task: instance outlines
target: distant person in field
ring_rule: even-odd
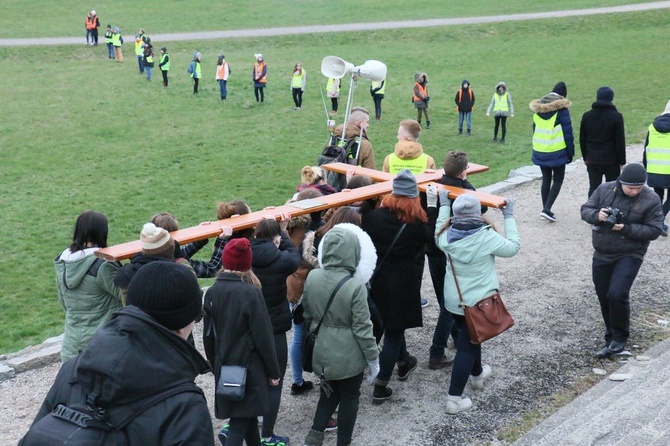
[[[226,60],[224,54],[219,54],[217,59],[216,80],[219,84],[220,90],[220,98],[225,101],[227,98],[227,83],[231,72],[229,63]]]
[[[155,55],[152,44],[150,39],[148,39],[144,47],[143,56],[143,62],[147,79],[149,81],[151,80],[152,74],[153,69],[155,65],[154,59]]]
[[[421,125],[422,115],[425,116],[426,124],[426,128],[430,130],[430,119],[428,113],[428,104],[430,97],[427,88],[428,78],[426,73],[423,72],[419,72],[414,75],[413,97],[412,98],[415,109],[417,109],[417,120]]]
[[[200,51],[193,54],[193,59],[188,69],[188,73],[190,73],[190,76],[193,81],[193,94],[198,94],[199,82],[202,76],[202,72],[201,65],[202,57]]]
[[[122,46],[124,41],[122,36],[118,27],[113,28],[112,43],[114,47],[115,54],[115,58],[117,63],[122,63],[123,61]]]
[[[472,122],[472,113],[476,98],[468,80],[463,80],[461,87],[457,92],[454,99],[459,116],[458,127],[458,133],[459,135],[463,133],[464,120],[467,128],[467,136],[471,136]]]
[[[302,101],[303,93],[305,89],[306,85],[306,81],[307,75],[301,63],[296,63],[293,70],[291,78],[291,88],[293,100],[295,105],[294,110],[300,110],[302,106]]]
[[[331,110],[330,115],[332,116],[337,115],[339,102],[339,97],[341,85],[340,79],[333,78],[329,78],[326,87],[327,95],[331,100]]]
[[[505,82],[498,82],[495,87],[495,91],[492,98],[486,113],[487,117],[493,113],[495,122],[494,127],[494,133],[493,142],[498,141],[498,133],[499,127],[502,129],[500,143],[504,143],[506,135],[506,122],[508,117],[514,117],[514,109],[511,95],[508,90]]]
[[[168,74],[170,67],[170,57],[168,51],[166,47],[162,47],[160,51],[161,51],[161,55],[159,61],[159,69],[160,69],[163,81],[163,86],[166,87],[168,86]]]
[[[367,131],[370,116],[368,111],[364,108],[360,107],[355,107],[351,109],[347,124],[346,123],[345,139],[355,138],[358,143],[358,148],[356,156],[357,160],[356,165],[368,168],[375,169],[375,162],[373,148],[368,138]],[[344,125],[338,125],[334,131],[334,135],[341,138],[345,129]]]
[[[375,107],[375,121],[380,121],[382,113],[382,102],[385,93],[386,79],[379,81],[371,81],[370,91]]]
[[[255,61],[252,72],[252,77],[254,84],[254,91],[256,102],[264,102],[264,90],[266,85],[267,79],[267,65],[263,58],[262,54],[255,54]]]
[[[108,51],[108,58],[110,59],[115,59],[113,42],[112,37],[113,39],[113,31],[112,26],[108,24],[106,28],[106,31],[104,36],[105,38],[105,43],[107,47]]]
[[[397,137],[398,142],[395,146],[394,152],[386,156],[382,169],[384,172],[397,173],[404,169],[408,169],[415,174],[423,173],[427,169],[435,169],[436,167],[434,160],[431,156],[425,154],[422,146],[418,141],[422,129],[418,121],[411,119],[406,119],[400,122]]]

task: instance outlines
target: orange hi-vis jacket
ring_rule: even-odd
[[[423,97],[419,97],[414,94],[413,95],[413,101],[419,101],[424,100],[427,96],[427,86],[423,85],[422,86],[419,82],[415,82],[415,86]]]
[[[259,64],[258,62],[254,63],[254,78],[256,82],[265,83],[267,75],[266,75],[259,79],[258,78],[263,72],[266,65],[264,61]]]

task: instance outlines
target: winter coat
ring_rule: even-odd
[[[61,305],[65,312],[64,337],[61,352],[61,361],[65,362],[83,350],[95,332],[109,320],[114,312],[121,308],[121,294],[119,288],[114,285],[114,278],[121,267],[119,263],[106,262],[93,256],[96,248],[72,253],[67,249],[54,259],[58,295]]]
[[[630,197],[624,194],[620,184],[617,180],[601,184],[581,207],[581,219],[593,226],[592,241],[595,250],[594,258],[606,261],[614,261],[625,256],[631,256],[642,260],[647,250],[650,241],[657,239],[661,234],[664,217],[658,195],[646,186],[636,197]],[[598,216],[600,209],[609,207],[618,208],[623,214],[623,230],[615,231],[601,226]]]
[[[87,394],[93,389],[95,379],[102,379],[100,401],[122,404],[132,403],[181,384],[192,384],[193,391],[178,393],[156,404],[134,418],[125,429],[130,444],[214,445],[213,429],[207,403],[202,391],[193,383],[196,376],[210,371],[206,361],[195,348],[176,334],[155,322],[155,320],[135,306],[127,306],[115,313],[112,319],[99,330],[82,353],[62,366],[37,416],[36,421],[47,415],[59,404],[68,404],[80,387]]]
[[[275,348],[271,322],[265,306],[261,290],[252,284],[242,281],[238,274],[223,272],[218,275],[214,284],[207,290],[204,303],[205,317],[203,343],[207,357],[213,369],[216,384],[219,382],[221,365],[235,365],[248,366],[244,398],[240,401],[231,401],[215,399],[215,413],[218,420],[233,417],[249,418],[261,415],[268,410],[269,399],[267,390],[269,379],[280,379],[280,373]],[[214,341],[218,338],[218,345]]]
[[[316,250],[314,245],[315,231],[307,231],[303,239],[299,249],[302,256],[302,260],[298,269],[288,277],[286,281],[287,285],[287,298],[289,302],[296,304],[299,302],[303,294],[305,282],[308,275],[311,270],[319,267],[318,260],[316,256]]]
[[[372,145],[369,141],[366,132],[364,131],[359,145],[358,166],[375,169],[375,162],[373,149]],[[346,129],[346,137],[347,139],[361,136],[361,129],[359,126],[352,123],[348,123]],[[338,125],[333,134],[338,137],[342,136],[343,125]]]
[[[413,160],[424,154],[423,148],[421,144],[415,141],[404,140],[399,142],[395,145],[394,154],[399,158],[405,160]],[[427,160],[425,169],[436,169],[435,161],[432,156],[427,155]],[[383,167],[383,172],[389,172],[390,153],[384,160]]]
[[[457,107],[457,111],[466,113],[472,111],[475,103],[475,95],[473,90],[470,87],[466,88],[462,87],[457,92],[454,99],[455,103]]]
[[[270,239],[254,239],[250,240],[252,251],[252,269],[261,282],[263,295],[273,328],[273,332],[277,334],[285,333],[291,329],[291,314],[287,299],[286,278],[297,270],[302,260],[301,254],[295,247],[288,237],[286,233],[282,231],[279,249]]]
[[[499,82],[495,87],[493,96],[487,110],[486,115],[489,116],[493,111],[494,116],[514,116],[514,109],[512,100],[511,95],[507,90],[506,84],[503,82]],[[505,93],[507,93],[507,103],[510,111],[505,111],[499,110],[494,112],[496,100],[500,100]],[[499,94],[498,90],[499,86],[503,88],[503,94]]]
[[[565,149],[555,152],[548,153],[532,152],[532,162],[541,167],[547,167],[551,168],[565,165],[571,162],[574,156],[574,142],[573,129],[568,108],[573,104],[569,100],[555,93],[549,93],[542,98],[531,101],[529,108],[540,117],[545,120],[551,118],[557,113],[556,126],[561,125],[566,146]],[[535,125],[533,122],[533,131],[535,131]]]
[[[499,289],[499,282],[495,266],[495,257],[511,257],[517,254],[520,249],[520,238],[514,218],[505,218],[504,223],[506,236],[499,234],[491,227],[487,225],[472,231],[459,231],[452,226],[435,238],[437,246],[452,258],[459,286],[466,306],[472,306],[482,299],[492,294]],[[448,311],[454,314],[463,315],[463,309],[459,307],[460,301],[451,267],[447,264],[444,289],[445,305]],[[440,206],[437,228],[442,228],[451,215],[451,209],[450,205]]]
[[[147,264],[157,261],[170,262],[175,262],[173,260],[158,256],[145,255],[140,252],[132,257],[130,263],[123,265],[114,278],[114,284],[119,288],[123,304],[125,305],[126,301],[128,287],[131,280],[141,267]]]
[[[420,291],[422,276],[422,269],[419,265],[424,254],[424,245],[429,241],[431,236],[425,223],[419,221],[407,225],[381,266],[377,265],[377,272],[371,284],[372,288],[372,298],[382,316],[386,329],[399,330],[422,326],[421,296]],[[370,235],[377,251],[378,263],[382,261],[395,237],[403,223],[395,214],[388,209],[384,207],[371,211],[363,222],[363,229]]]
[[[647,186],[654,188],[670,189],[670,175],[647,173]],[[670,114],[664,114],[659,116],[654,120],[653,125],[656,130],[661,133],[670,133]],[[649,143],[649,132],[647,132],[645,143],[645,151],[643,155],[643,163],[646,169],[646,149]]]
[[[586,112],[582,117],[580,128],[580,146],[585,165],[626,165],[626,150],[624,124],[623,116],[611,102],[597,101],[592,104],[592,109]]]
[[[354,276],[340,288],[325,316],[316,340],[313,359],[314,372],[328,380],[339,380],[355,376],[363,372],[367,365],[367,361],[374,361],[379,355],[372,329],[367,301],[367,289],[365,285],[372,275],[376,261],[374,246],[367,235],[359,227],[349,224],[341,224],[333,227],[324,238],[319,250],[319,258],[321,267],[310,272],[305,285],[303,301],[305,325],[310,333],[314,331],[324,314],[324,310],[333,291],[339,282],[347,276]]]

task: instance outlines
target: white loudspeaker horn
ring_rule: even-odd
[[[331,78],[336,78],[338,79],[343,77],[347,74],[351,73],[354,68],[354,65],[338,57],[334,56],[327,56],[322,60],[321,71],[324,76]]]
[[[385,79],[387,72],[387,68],[385,64],[379,61],[375,60],[367,60],[364,64],[359,66],[353,67],[352,72],[356,74],[361,77],[374,81],[381,81]]]

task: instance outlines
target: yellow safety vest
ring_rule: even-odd
[[[645,147],[647,167],[647,172],[653,174],[670,175],[670,133],[662,133],[657,131],[652,124],[649,127],[649,140],[646,149]]]
[[[143,55],[143,50],[142,45],[144,45],[144,41],[140,38],[136,38],[135,43],[135,49],[136,55],[141,56]]]
[[[110,31],[106,31],[105,36],[105,43],[108,44],[112,43],[113,33],[111,30]]]
[[[373,90],[378,88],[382,85],[382,81],[372,81],[371,84]],[[375,94],[384,94],[386,84],[384,80],[384,84],[381,89],[376,92]]]
[[[121,34],[119,33],[115,33],[114,35],[113,33],[112,40],[113,46],[117,47],[121,47],[122,46],[121,39]]]
[[[160,67],[162,71],[169,71],[170,67],[169,55],[167,53],[163,53],[165,54],[162,54],[160,60],[159,59],[159,64],[165,64]]]
[[[304,77],[306,71],[302,70],[300,75],[297,75],[293,74],[292,77],[292,88],[297,88],[301,89],[303,84],[303,75]]]
[[[535,124],[535,129],[532,140],[533,148],[536,152],[547,153],[557,152],[567,147],[562,129],[562,125],[556,125],[556,121],[558,116],[558,111],[550,118],[546,120],[541,118],[538,114],[534,115],[533,120]]]
[[[494,106],[493,110],[494,112],[498,111],[509,112],[508,93],[506,92],[501,96],[496,93],[494,95]]]
[[[332,92],[334,89],[334,79],[330,77],[327,83],[327,87],[326,88],[327,92]],[[340,90],[340,83],[338,79],[337,91],[339,94]]]
[[[389,172],[395,174],[399,173],[402,169],[409,169],[412,173],[417,174],[422,173],[426,170],[427,166],[428,156],[425,154],[423,154],[418,157],[414,159],[403,159],[398,157],[394,152],[389,158]]]

